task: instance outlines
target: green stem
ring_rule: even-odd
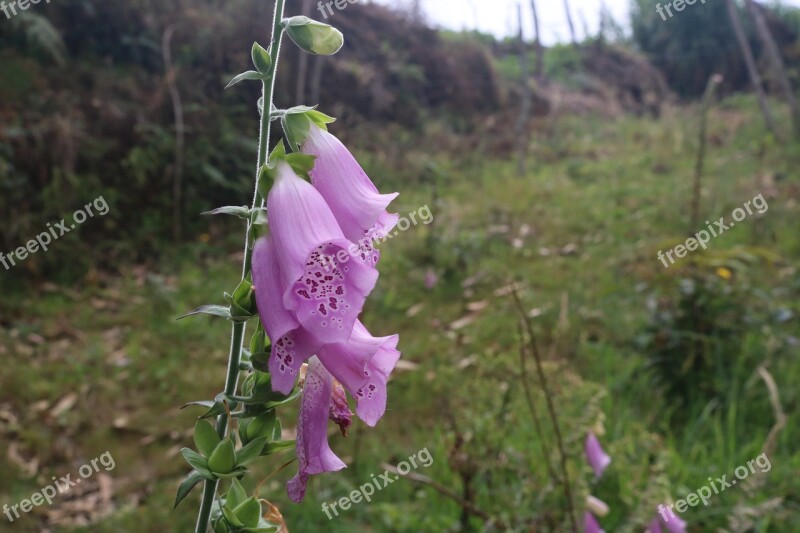
[[[274,93],[275,79],[283,33],[281,23],[283,19],[285,0],[276,0],[270,48],[271,63],[268,79],[263,82],[262,90],[263,98],[263,110],[261,114],[258,159],[256,174],[256,183],[252,207],[255,208],[263,206],[264,200],[259,192],[258,183],[259,171],[267,161],[267,156],[270,139],[271,127],[270,117]],[[231,396],[236,394],[245,328],[245,323],[235,322],[232,327],[232,334],[225,389],[225,394]],[[209,520],[215,498],[218,481],[206,480],[201,505],[198,516],[195,533],[207,533]],[[248,223],[245,244],[242,279],[246,278],[251,268],[252,254],[252,246],[250,241],[251,223]],[[228,422],[226,413],[217,418],[216,429],[221,439],[226,435]]]

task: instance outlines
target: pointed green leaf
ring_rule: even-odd
[[[247,71],[236,76],[226,85],[225,90],[243,81],[250,80],[266,80],[266,77],[260,73],[256,71]]]
[[[201,213],[201,215],[207,216],[214,215],[220,215],[220,214],[236,216],[245,220],[249,220],[250,218],[251,212],[249,208],[241,206],[225,206]]]
[[[264,437],[273,440],[269,437],[272,437],[276,421],[277,420],[275,410],[270,410],[263,414],[251,419],[247,430],[248,442],[260,437]]]
[[[176,320],[180,320],[188,317],[202,314],[206,314],[231,319],[231,314],[230,309],[226,307],[218,305],[206,305],[199,307],[193,311],[182,316]]]
[[[201,473],[196,470],[192,470],[181,483],[178,489],[174,508],[177,508],[178,506],[192,490],[196,485],[206,478]]]
[[[208,477],[213,477],[209,468],[208,461],[202,456],[189,448],[183,448],[180,452],[189,465]]]
[[[289,441],[276,441],[267,443],[262,451],[262,455],[266,456],[285,450],[295,447],[295,440]]]
[[[243,523],[245,527],[257,527],[261,516],[261,503],[254,497],[252,497],[247,500],[236,507],[234,511],[239,520]]]
[[[242,448],[236,453],[236,466],[246,466],[259,458],[264,447],[267,441],[267,437],[258,437]]]
[[[222,507],[222,511],[225,518],[230,525],[236,528],[241,528],[245,526],[239,519],[233,510],[226,505]]]
[[[208,422],[204,420],[198,420],[196,424],[193,437],[196,446],[199,452],[205,457],[210,457],[210,456],[219,444],[221,440],[213,426]]]
[[[234,478],[228,493],[227,492],[226,504],[234,508],[244,502],[247,498],[247,493],[238,480]]]

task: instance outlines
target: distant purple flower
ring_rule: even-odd
[[[438,281],[438,277],[435,271],[429,268],[426,272],[425,277],[425,285],[426,289],[431,290],[437,285]]]
[[[590,432],[587,437],[585,445],[585,451],[588,462],[593,469],[597,478],[599,479],[606,468],[611,462],[611,458],[604,452],[598,440],[594,434]]]
[[[604,531],[599,524],[591,512],[586,511],[584,515],[584,533],[604,533]]]
[[[659,516],[654,519],[648,526],[647,533],[662,533],[662,523],[670,533],[686,533],[686,524],[673,510],[662,504],[658,506],[659,512]]]
[[[302,146],[302,152],[317,157],[314,168],[310,173],[313,184],[325,199],[341,227],[345,237],[357,243],[366,237],[370,238],[386,236],[397,223],[399,217],[395,214],[389,214],[386,209],[399,193],[381,194],[348,149],[335,136],[315,125],[311,125],[309,136]]]
[[[303,500],[309,475],[341,470],[347,466],[330,449],[327,437],[327,425],[333,391],[333,379],[330,374],[315,356],[310,359],[302,397],[296,437],[296,449],[298,464],[298,474],[287,483],[288,496],[297,504]]]

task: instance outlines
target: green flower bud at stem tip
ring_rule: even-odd
[[[253,63],[259,73],[265,75],[269,73],[272,62],[269,52],[255,41],[254,41],[251,53]]]
[[[296,16],[283,21],[286,32],[295,44],[305,51],[317,55],[332,55],[339,51],[345,42],[342,33],[338,30],[329,25],[313,20],[303,16]]]

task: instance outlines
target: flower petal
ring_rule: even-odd
[[[316,356],[309,360],[309,366],[303,392],[297,429],[296,448],[298,463],[298,474],[287,483],[287,490],[290,498],[297,503],[303,500],[309,475],[341,470],[347,466],[330,450],[327,438],[327,426],[333,390],[333,379]]]
[[[318,157],[310,174],[312,182],[326,200],[347,238],[353,241],[358,241],[375,232],[385,235],[397,224],[398,216],[387,213],[386,208],[398,195],[398,193],[382,195],[347,148],[334,136],[316,125],[312,125],[307,139],[302,146],[302,152]]]
[[[378,338],[371,335],[361,322],[356,321],[349,342],[327,345],[320,350],[319,357],[328,370],[340,381],[357,400],[357,414],[367,425],[374,426],[385,412],[387,399],[386,384],[389,376],[400,357],[400,352],[396,349],[399,339],[398,335]]]
[[[585,447],[585,451],[588,462],[593,469],[597,478],[600,478],[603,472],[611,462],[611,458],[604,452],[597,438],[593,433],[589,433],[586,440]]]
[[[591,513],[587,511],[584,515],[584,533],[604,533],[604,530],[600,526],[596,519]]]
[[[346,342],[349,338],[357,318],[363,307],[365,300],[376,284],[378,277],[378,272],[373,266],[366,264],[357,256],[352,253],[357,247],[345,239],[319,245],[305,262],[303,272],[284,294],[284,306],[293,312],[306,330],[325,343]]]
[[[322,343],[302,328],[293,313],[285,309],[283,302],[284,289],[280,274],[279,265],[272,240],[268,237],[259,240],[253,249],[252,272],[258,309],[265,330],[272,341],[272,348],[269,363],[273,389],[286,395],[291,392],[300,367],[305,361],[320,349]]]

